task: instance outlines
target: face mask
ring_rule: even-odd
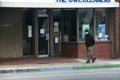
[[[88,34],[88,32],[85,32],[85,34]]]

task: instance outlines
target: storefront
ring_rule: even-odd
[[[48,0],[43,0],[45,1],[39,0],[31,0],[27,1],[21,0],[0,0],[0,53],[0,58],[14,58],[27,56],[42,57],[49,57],[61,55],[63,56],[79,58],[85,58],[86,56],[86,49],[84,39],[84,29],[89,28],[96,41],[96,44],[93,51],[94,55],[99,58],[113,58],[120,57],[120,52],[119,54],[120,47],[118,43],[120,43],[119,36],[120,17],[120,13],[119,2],[115,2],[115,0]]]

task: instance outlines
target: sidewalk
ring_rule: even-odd
[[[26,72],[31,72],[35,71],[39,72],[44,71],[56,71],[60,70],[58,71],[65,70],[74,70],[75,67],[80,67],[78,66],[83,67],[87,66],[100,65],[112,65],[119,64],[120,66],[120,59],[98,59],[93,63],[88,64],[84,63],[87,61],[84,59],[69,58],[57,57],[55,58],[41,58],[37,59],[31,58],[25,58],[9,59],[0,59],[0,74],[7,73],[11,73]]]

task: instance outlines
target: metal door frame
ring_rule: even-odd
[[[40,14],[39,13],[38,18],[41,17],[46,17],[47,18],[47,22],[48,26],[47,24],[48,29],[47,27],[48,31],[48,45],[47,43],[48,49],[48,54],[44,55],[39,55],[38,53],[38,57],[49,57],[49,50],[50,52],[49,47],[49,41],[50,43],[49,38],[50,40],[49,35],[50,35],[49,30],[49,25],[48,14]]]

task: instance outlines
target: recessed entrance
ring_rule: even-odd
[[[49,31],[48,27],[49,29],[48,24],[48,17],[46,16],[38,16],[38,30],[39,28],[38,35],[39,33],[38,37],[39,35],[38,42],[39,46],[38,44],[39,51],[39,57],[48,57],[49,51]]]

